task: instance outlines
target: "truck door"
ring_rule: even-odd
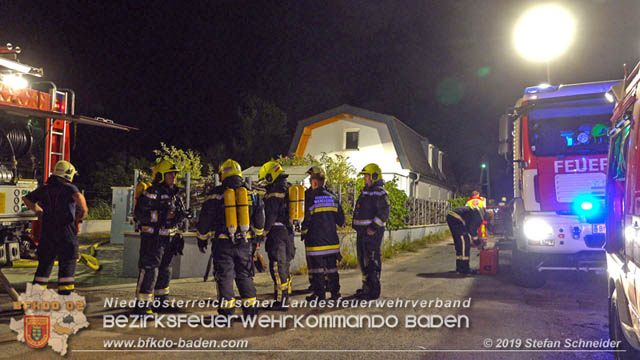
[[[624,292],[632,307],[637,307],[637,297],[634,277],[638,270],[633,261],[634,246],[636,233],[640,234],[640,218],[634,219],[634,210],[629,207],[634,201],[629,201],[629,196],[635,192],[634,172],[628,170],[628,162],[630,155],[631,135],[631,114],[626,111],[615,122],[616,130],[611,134],[608,167],[607,196],[606,200],[607,204],[607,249],[610,253],[614,253],[622,260],[624,272],[623,277]],[[633,153],[633,159],[637,158]]]
[[[630,125],[631,129],[629,136],[630,140],[630,144],[625,148],[628,155],[626,161],[628,165],[627,178],[627,193],[626,200],[629,205],[626,218],[625,225],[628,226],[640,227],[640,181],[638,181],[640,174],[640,167],[638,163],[640,162],[639,143],[640,138],[638,134],[640,127],[638,123],[640,120],[640,102],[636,101],[636,96],[625,112],[626,116],[631,115],[632,121]],[[632,318],[636,327],[640,327],[640,320],[637,315],[640,314],[640,228],[631,242],[632,252],[629,267],[630,270],[629,279],[633,279],[634,299],[631,303],[633,307]]]

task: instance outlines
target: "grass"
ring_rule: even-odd
[[[409,252],[416,252],[420,249],[450,236],[450,232],[448,230],[437,234],[431,234],[415,241],[411,241],[407,238],[401,242],[397,242],[393,244],[389,241],[383,243],[381,251],[382,259],[389,259],[400,253]],[[358,267],[357,256],[349,246],[342,249],[342,256],[343,258],[340,264],[340,269],[350,269]]]

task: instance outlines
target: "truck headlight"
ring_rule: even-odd
[[[531,240],[540,241],[553,237],[553,230],[551,226],[545,221],[541,219],[532,218],[525,221],[524,224],[523,230],[526,237]]]

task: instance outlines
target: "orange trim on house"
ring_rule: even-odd
[[[309,125],[304,127],[302,131],[302,134],[296,149],[296,156],[300,157],[304,156],[304,152],[313,129],[335,122],[340,120],[354,118],[354,116],[350,114],[343,113],[320,121]],[[366,118],[358,117],[370,121],[384,123],[379,121]]]

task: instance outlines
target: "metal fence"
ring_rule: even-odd
[[[446,214],[451,210],[451,205],[448,201],[442,200],[431,200],[412,198],[407,201],[407,207],[409,211],[409,215],[406,220],[406,224],[409,226],[429,225],[436,224],[441,224],[446,222]]]
[[[405,226],[418,226],[425,225],[442,224],[446,222],[446,216],[452,205],[447,200],[432,200],[413,198],[407,200],[406,207],[409,213],[405,220]],[[212,179],[201,179],[200,181],[191,183],[191,206],[198,214],[207,194],[215,185]],[[355,187],[346,187],[334,186],[330,189],[338,195],[339,199],[346,211],[353,211],[358,196]],[[265,190],[253,183],[253,188],[259,192]],[[352,214],[347,214],[349,221]]]

